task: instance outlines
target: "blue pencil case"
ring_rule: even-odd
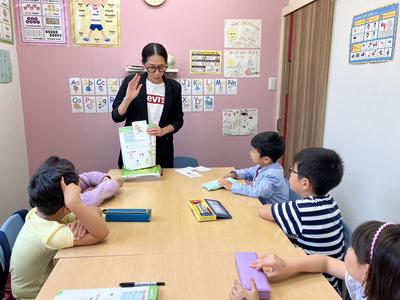
[[[202,184],[202,187],[209,191],[217,190],[223,187],[219,184],[218,180],[219,179],[208,182]],[[227,180],[232,183],[234,183],[238,181],[230,177],[227,177]]]
[[[150,222],[151,216],[151,209],[114,209],[108,208],[110,209],[103,209],[103,213],[105,214],[105,218],[106,222]]]

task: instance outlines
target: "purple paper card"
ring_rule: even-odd
[[[254,252],[236,252],[235,254],[236,266],[240,281],[243,287],[248,290],[251,290],[250,280],[253,278],[256,284],[257,289],[259,293],[260,298],[269,298],[270,292],[270,287],[266,276],[264,272],[257,270],[251,267],[251,263],[258,260],[258,255]]]

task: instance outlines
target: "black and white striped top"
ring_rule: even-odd
[[[344,256],[344,238],[341,214],[336,202],[330,194],[322,197],[314,197],[312,196],[297,200],[272,205],[272,213],[275,221],[293,243],[303,248],[307,254],[318,254],[325,255],[342,260]],[[331,278],[327,277],[331,284],[336,288],[337,280],[333,277]]]

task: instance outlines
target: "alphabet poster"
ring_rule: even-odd
[[[112,111],[112,106],[120,86],[120,78],[82,78],[74,77],[69,79],[69,89],[71,105],[73,113],[107,113]]]
[[[72,27],[74,38],[74,44],[82,46],[93,46],[116,47],[120,46],[120,0],[70,0]]]
[[[223,135],[249,135],[253,134],[257,132],[258,120],[258,113],[257,109],[223,109]]]
[[[0,0],[0,42],[4,42],[6,43],[13,44],[13,25],[11,9],[12,9],[11,0]]]
[[[66,5],[65,0],[18,0],[17,5],[19,16],[21,43],[26,44],[67,44],[66,16],[65,11]]]
[[[349,61],[350,64],[357,64],[373,62],[381,62],[393,60],[394,56],[395,44],[398,19],[398,3],[396,3],[355,16],[353,19],[350,38]]]

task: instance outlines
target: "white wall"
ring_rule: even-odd
[[[16,46],[0,43],[0,49],[9,51],[12,63],[13,79],[11,83],[4,84],[0,84],[0,103],[2,108],[0,111],[0,168],[1,172],[0,187],[0,224],[13,212],[19,209],[28,207],[27,185],[28,183],[28,167],[25,135],[23,115],[21,98],[18,66]]]
[[[344,160],[345,166],[345,174],[342,183],[333,193],[341,208],[344,217],[352,227],[370,219],[400,221],[400,105],[400,32],[397,36],[395,60],[391,62],[375,64],[352,65],[348,64],[350,30],[353,16],[394,2],[390,0],[376,0],[372,1],[358,0],[336,0],[329,81],[324,142],[324,146],[337,150]]]

